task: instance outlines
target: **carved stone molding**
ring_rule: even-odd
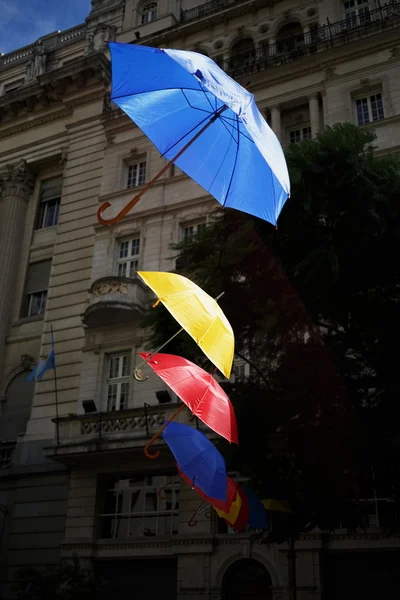
[[[146,430],[146,419],[145,415],[140,415],[136,416],[131,414],[125,415],[116,415],[114,414],[110,416],[106,415],[102,417],[101,424],[98,417],[81,421],[80,435],[90,435],[98,433],[100,426],[102,434],[113,433],[120,433]],[[147,415],[147,424],[150,428],[161,427],[165,419],[165,412]]]
[[[106,42],[111,41],[115,41],[116,35],[116,26],[101,22],[97,24],[95,28],[87,33],[86,43],[85,48],[85,53],[86,55],[90,54],[94,52],[102,51],[106,49]]]
[[[92,288],[92,294],[97,297],[109,294],[117,294],[115,293],[128,294],[128,287],[126,283],[121,281],[114,280],[110,280],[108,283],[103,281],[99,283]]]
[[[28,370],[32,367],[34,360],[30,355],[24,354],[22,355],[21,356],[21,365],[24,370]]]
[[[22,158],[18,163],[11,165],[7,165],[4,171],[0,173],[0,198],[4,198],[8,196],[16,196],[22,198],[27,202],[31,193],[32,192],[35,180],[35,176],[28,167],[27,162]]]

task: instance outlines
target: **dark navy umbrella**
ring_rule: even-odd
[[[196,485],[208,496],[224,501],[227,499],[227,477],[225,461],[222,456],[212,442],[201,432],[193,428],[183,424],[171,421],[167,426],[162,434],[175,458],[181,470],[189,479],[192,483],[192,486]]]

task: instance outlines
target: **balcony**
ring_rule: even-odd
[[[57,31],[53,33],[44,36],[44,47],[49,51],[53,51],[65,45],[85,38],[87,24],[82,24],[61,32]],[[34,43],[17,50],[0,56],[0,68],[5,67],[10,67],[21,62],[23,62],[30,58],[36,45]]]
[[[363,14],[332,23],[328,19],[326,24],[318,25],[309,32],[303,35],[279,41],[275,44],[270,44],[219,62],[219,66],[232,77],[237,79],[273,67],[286,64],[298,59],[327,50],[333,47],[340,46],[376,33],[396,27],[400,24],[400,2],[397,0],[384,5],[379,8]],[[217,0],[185,12],[192,13],[206,7],[217,11],[219,5]],[[238,3],[233,0],[227,0],[226,5]],[[182,18],[187,20],[189,15]]]
[[[145,312],[148,306],[147,296],[148,292],[146,286],[137,278],[133,279],[123,277],[112,276],[99,279],[94,282],[89,290],[90,296],[89,305],[82,318],[84,323],[90,328],[127,322],[132,323],[135,319],[139,319]]]
[[[244,4],[249,0],[211,0],[211,1],[204,3],[193,8],[187,10],[183,10],[181,14],[181,21],[185,23],[191,21],[196,20],[203,17],[208,16],[214,13],[219,12],[231,7],[240,5]]]
[[[147,406],[112,412],[97,412],[80,415],[71,415],[54,419],[54,423],[58,426],[58,443],[56,437],[52,446],[45,449],[46,456],[71,466],[82,464],[83,460],[102,465],[109,460],[111,465],[117,452],[120,461],[126,460],[131,466],[133,462],[140,467],[140,461],[147,461],[143,453],[143,449],[148,440],[160,429],[164,422],[169,419],[181,404],[171,403],[166,406]],[[175,420],[181,422],[194,425],[195,421],[193,416],[187,409],[179,413]],[[161,453],[158,463],[171,464],[171,458],[167,449]],[[162,439],[155,442],[155,446],[163,443]]]

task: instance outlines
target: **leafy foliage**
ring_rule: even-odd
[[[240,447],[237,452],[223,445],[230,463],[251,475],[262,496],[288,499],[295,512],[289,528],[298,530],[308,526],[333,527],[342,517],[342,501],[359,496],[373,498],[372,494],[397,498],[399,485],[393,475],[400,448],[399,425],[397,360],[396,345],[400,335],[398,243],[399,236],[400,164],[395,156],[375,157],[373,132],[345,123],[328,129],[317,139],[290,146],[286,153],[292,184],[292,195],[283,209],[277,231],[267,223],[236,211],[217,210],[209,227],[192,239],[176,245],[178,271],[195,281],[214,297],[224,290],[220,304],[234,328],[238,356],[252,361],[253,380],[224,384],[235,406],[238,418]],[[178,328],[167,312],[158,308],[149,314],[144,325],[152,327],[151,345],[156,347]],[[207,361],[187,335],[177,337],[165,351],[186,356],[207,368]],[[276,538],[287,538],[286,525],[275,514]]]
[[[34,600],[53,600],[56,598],[62,600],[94,600],[99,598],[99,593],[106,591],[107,584],[103,581],[97,581],[92,571],[83,567],[80,563],[78,558],[74,557],[73,562],[64,564],[59,567],[48,570],[43,573],[34,569],[27,569],[21,570],[18,574],[17,581],[14,587],[14,598],[21,600],[25,599]]]

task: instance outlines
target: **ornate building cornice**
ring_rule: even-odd
[[[0,200],[8,196],[16,196],[22,198],[27,202],[34,186],[35,176],[29,169],[26,161],[23,159],[17,163],[12,165],[6,165],[5,170],[0,173]]]
[[[108,87],[111,75],[110,62],[102,52],[95,52],[91,55],[82,57],[48,73],[36,76],[33,82],[28,85],[24,85],[12,92],[0,98],[0,123],[4,128],[0,133],[0,137],[9,134],[9,130],[15,131],[14,127],[22,127],[22,130],[37,125],[36,118],[47,118],[52,120],[53,109],[61,109],[71,108],[76,105],[83,104],[90,99],[104,96],[104,89]],[[91,91],[87,91],[88,83],[92,86]],[[75,95],[77,91],[82,92],[79,96]],[[98,88],[93,90],[93,84]]]

